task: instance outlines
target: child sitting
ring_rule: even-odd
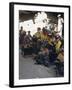
[[[64,76],[64,50],[62,48],[57,57],[57,59],[55,63],[57,68],[57,74],[59,74],[59,76]]]
[[[36,63],[38,64],[42,64],[46,66],[48,66],[49,62],[49,52],[47,47],[42,47],[41,50],[38,55],[36,59]]]

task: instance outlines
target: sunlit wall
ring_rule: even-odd
[[[36,32],[38,27],[40,27],[41,29],[44,27],[48,24],[48,18],[47,18],[47,14],[45,12],[38,12],[37,14],[35,14],[35,16],[34,16],[34,22],[33,21],[32,19],[22,22],[19,23],[19,28],[22,26],[23,26],[23,30],[25,30],[25,31],[31,31],[31,35],[33,35]],[[34,23],[35,22],[35,23]]]

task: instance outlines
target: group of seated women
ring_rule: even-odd
[[[37,32],[32,36],[30,31],[28,31],[28,35],[26,31],[23,31],[23,27],[21,27],[21,29],[19,33],[19,44],[21,52],[22,55],[24,56],[28,55],[32,55],[33,59],[37,62],[34,64],[40,64],[45,66],[48,67],[52,65],[55,65],[57,70],[57,74],[58,72],[59,76],[63,76],[64,74],[64,39],[57,34],[53,31],[51,31],[51,32],[44,28],[43,27],[42,31],[40,27],[37,28]]]

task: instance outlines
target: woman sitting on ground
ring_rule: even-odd
[[[36,64],[41,64],[47,66],[49,66],[49,52],[47,47],[42,47],[41,50],[36,58]]]

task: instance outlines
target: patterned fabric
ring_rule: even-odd
[[[32,40],[31,36],[25,35],[24,38],[23,43],[25,48],[30,47]]]
[[[43,41],[47,40],[46,41],[48,40],[48,36],[46,34],[42,33],[41,34],[41,40],[45,40]]]
[[[41,32],[36,32],[35,35],[37,38],[41,38]]]
[[[60,48],[61,44],[61,43],[60,39],[56,44],[55,48],[56,46],[56,51],[58,52]]]

